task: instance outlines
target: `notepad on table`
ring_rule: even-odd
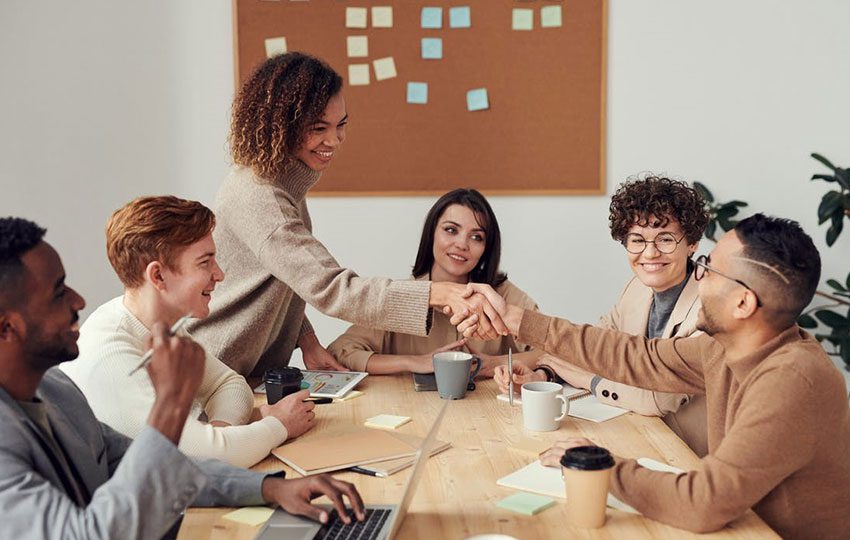
[[[367,427],[382,429],[395,429],[411,421],[411,418],[406,416],[391,415],[387,414],[382,414],[369,418],[363,423]]]
[[[579,398],[570,400],[568,416],[574,417],[599,423],[626,414],[628,410],[601,403],[594,395],[588,394]]]
[[[378,477],[387,477],[412,465],[414,461],[414,457],[404,457],[391,460],[381,461],[359,466],[360,469],[373,473]],[[397,432],[394,436],[416,447],[422,446],[422,438],[411,435]],[[429,456],[435,455],[451,447],[451,443],[437,440],[433,444]]]
[[[272,454],[299,473],[305,476],[348,468],[369,463],[413,456],[418,448],[418,444],[411,444],[407,438],[403,439],[390,432],[359,427],[354,427],[332,434],[318,434],[296,439],[273,450]]]
[[[527,493],[517,493],[501,500],[497,504],[498,507],[514,511],[515,512],[530,516],[534,515],[554,505],[555,501],[548,497]]]
[[[272,508],[264,507],[245,507],[228,513],[222,516],[224,519],[253,526],[257,526],[266,522],[271,516],[274,511]]]

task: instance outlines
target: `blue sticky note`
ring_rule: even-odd
[[[449,24],[450,28],[471,28],[471,10],[469,6],[461,6],[459,7],[453,7],[449,9]]]
[[[428,98],[428,84],[423,82],[407,82],[407,102],[413,104],[427,104]]]
[[[442,38],[421,38],[421,53],[423,59],[440,59],[443,57],[442,44]]]
[[[485,110],[489,108],[488,94],[486,88],[481,88],[477,89],[474,89],[467,92],[467,106],[469,111],[474,111]]]
[[[438,7],[423,7],[421,14],[421,27],[428,29],[438,29],[442,28],[442,8]]]

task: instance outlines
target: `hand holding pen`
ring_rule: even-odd
[[[173,337],[181,330],[191,317],[191,314],[187,314],[177,320],[168,332],[168,337]],[[155,349],[151,348],[143,355],[138,365],[127,374],[130,376],[147,365],[152,358]]]

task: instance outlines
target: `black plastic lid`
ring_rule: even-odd
[[[595,446],[583,446],[566,450],[559,463],[564,467],[577,470],[585,470],[590,471],[607,469],[613,467],[615,463],[614,459],[608,450],[604,448]]]
[[[299,382],[303,379],[303,375],[300,369],[288,366],[283,368],[270,369],[265,372],[264,377],[265,382],[281,383],[294,382]]]

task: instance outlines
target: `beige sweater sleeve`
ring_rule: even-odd
[[[195,398],[200,402],[210,421],[222,421],[232,425],[239,425],[247,423],[250,418],[253,407],[253,391],[242,376],[235,372],[212,355],[207,354],[204,375]]]
[[[342,267],[312,234],[293,206],[283,206],[278,216],[253,216],[257,219],[273,220],[279,223],[259,245],[257,257],[270,273],[293,289],[298,296],[324,314],[368,327],[426,336],[429,307],[430,281],[395,281],[384,278],[362,278],[352,270]],[[249,235],[261,231],[262,227],[244,229],[240,233]],[[257,245],[255,237],[246,240],[247,245]]]
[[[384,353],[388,350],[385,346],[387,332],[368,328],[354,324],[328,346],[329,352],[335,356],[340,363],[354,371],[365,371],[369,360],[374,354],[397,354],[393,352]]]
[[[601,378],[593,384],[591,389],[598,400],[603,403],[627,409],[645,416],[656,416],[661,417],[676,411],[690,399],[689,394],[679,393],[657,392],[613,381],[605,378]],[[622,317],[620,310],[620,303],[619,301],[598,321],[597,326],[601,328],[621,331],[618,324]],[[625,292],[621,293],[621,299]]]

